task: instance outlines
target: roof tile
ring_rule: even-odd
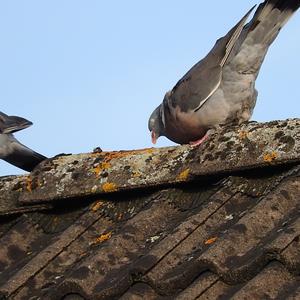
[[[0,207],[7,216],[0,215],[0,240],[2,247],[0,251],[0,297],[5,295],[12,299],[113,299],[117,298],[128,299],[242,299],[269,298],[298,299],[299,295],[300,179],[300,167],[298,159],[299,120],[261,124],[254,123],[242,128],[248,132],[224,132],[223,136],[215,136],[205,146],[195,149],[188,146],[147,151],[100,153],[59,157],[49,161],[27,176],[0,179],[0,185],[5,189],[0,196]],[[109,179],[108,183],[117,183],[119,176],[123,176],[124,184],[118,192],[114,192],[115,186],[109,185],[101,192],[102,185],[89,189],[97,180]],[[38,208],[45,199],[51,202],[50,206]],[[25,205],[19,203],[20,196],[26,203],[26,214],[22,210]],[[49,182],[49,193],[37,198],[42,189],[46,193]],[[153,176],[142,173],[153,170]],[[48,179],[51,173],[55,180]],[[71,183],[77,188],[72,190]]]
[[[221,174],[272,165],[281,165],[286,163],[299,162],[300,158],[300,133],[298,129],[300,123],[299,119],[285,121],[285,131],[282,130],[283,122],[273,122],[261,124],[257,123],[244,124],[233,128],[232,132],[225,128],[216,134],[200,147],[183,146],[158,149],[153,148],[133,151],[107,152],[66,156],[61,156],[46,161],[23,181],[22,190],[19,200],[23,203],[39,203],[43,201],[47,202],[59,199],[66,199],[141,188],[195,180],[200,176]]]

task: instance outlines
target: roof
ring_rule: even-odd
[[[224,128],[199,147],[183,146],[155,149],[113,152],[97,152],[75,155],[61,155],[44,162],[29,175],[0,177],[0,292],[3,298],[16,299],[233,299],[300,299],[300,179],[300,119],[265,123],[249,123],[238,127]]]

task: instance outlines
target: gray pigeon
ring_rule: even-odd
[[[255,82],[267,51],[269,47],[277,36],[280,30],[293,14],[300,7],[300,0],[267,0],[259,5],[251,21],[245,25],[248,18],[254,7],[242,18],[240,22],[223,37],[218,40],[207,56],[191,68],[178,82],[172,90],[166,93],[162,103],[154,110],[149,119],[148,125],[154,144],[159,136],[165,136],[176,143],[183,144],[189,143],[196,145],[201,144],[206,138],[208,133],[221,125],[234,124],[240,124],[249,120],[251,116],[256,102],[257,94],[255,87]]]
[[[20,117],[14,116],[9,116],[1,112],[0,113],[0,158],[8,162],[13,165],[18,167],[26,171],[32,171],[39,163],[47,158],[40,154],[35,152],[19,142],[13,135],[14,132],[24,129],[32,125],[32,122]]]

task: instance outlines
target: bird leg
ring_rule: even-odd
[[[194,147],[198,146],[200,145],[208,139],[208,133],[206,133],[201,139],[194,141],[189,142],[190,145]]]
[[[190,145],[194,147],[200,146],[203,143],[207,140],[209,136],[217,131],[221,129],[220,125],[216,125],[215,127],[214,125],[214,128],[209,129],[203,137],[195,141],[193,141],[189,142]]]

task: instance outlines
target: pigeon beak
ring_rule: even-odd
[[[154,131],[151,131],[151,139],[153,144],[156,144],[157,140],[157,139],[156,135]]]

